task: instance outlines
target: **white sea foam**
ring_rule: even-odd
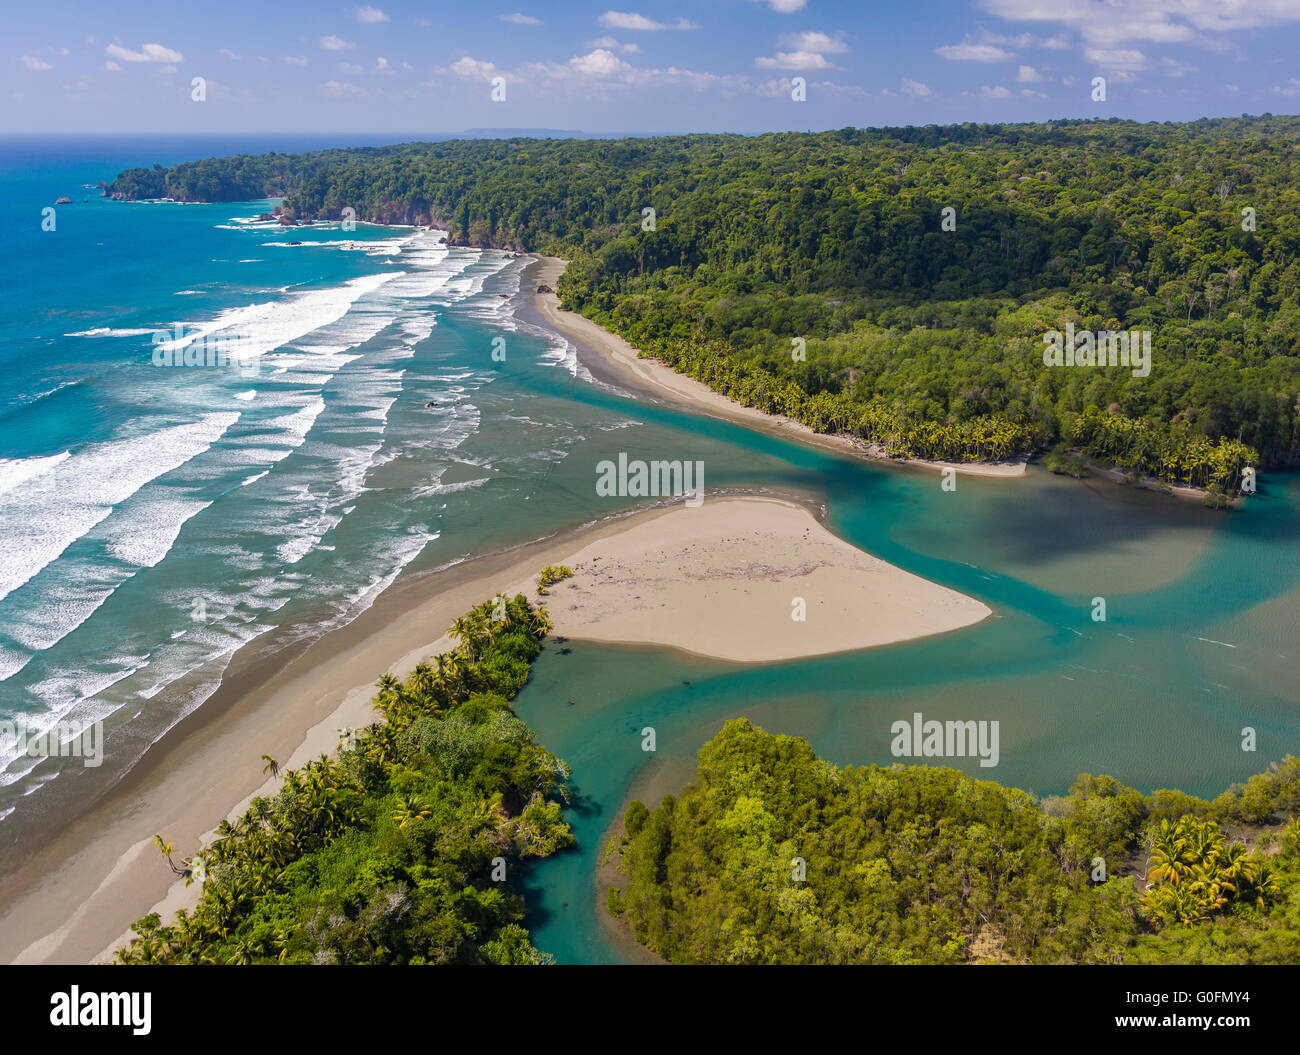
[[[97,327],[87,330],[65,334],[66,337],[130,337],[147,336],[157,331],[153,329],[143,328],[119,328]]]
[[[286,605],[324,606],[334,614],[294,632],[308,637],[364,611],[438,533],[421,525],[376,532],[374,544],[359,561],[354,555],[326,583],[293,566],[314,550],[331,551],[337,540],[324,537],[359,507],[368,472],[403,447],[453,450],[478,431],[480,410],[470,397],[495,374],[454,367],[434,376],[430,394],[444,404],[412,438],[384,439],[390,411],[401,392],[407,363],[449,307],[512,329],[508,297],[482,296],[484,283],[513,263],[500,256],[436,245],[437,234],[418,231],[400,240],[361,240],[303,244],[378,255],[401,253],[401,270],[354,280],[331,289],[271,293],[276,300],[232,309],[186,327],[178,348],[203,335],[239,335],[245,348],[236,355],[270,355],[262,373],[275,379],[257,389],[222,393],[253,404],[227,424],[218,459],[203,459],[186,474],[212,480],[214,470],[231,471],[243,488],[265,478],[273,465],[301,447],[303,456],[280,468],[249,498],[237,499],[223,539],[204,553],[227,568],[203,588],[209,619],[190,623],[191,587],[153,594],[177,616],[121,645],[122,654],[83,670],[50,674],[29,689],[57,715],[76,699],[81,710],[136,706],[201,667],[205,679],[240,647],[272,629]],[[62,553],[76,524],[64,521],[88,505],[103,518],[81,534],[103,539],[101,567],[79,568],[79,577],[43,575],[30,587],[39,598],[58,594],[70,619],[52,619],[48,635],[17,624],[15,642],[29,648],[76,623],[92,602],[103,604],[123,578],[161,562],[174,548],[185,523],[207,505],[165,481],[148,488],[116,511],[95,505],[117,470],[105,466],[86,489],[59,475],[93,449],[86,447],[43,473],[63,493],[79,494],[74,503],[51,502],[50,531],[19,548]],[[166,467],[138,468],[185,448],[185,436],[161,434],[128,458],[126,482],[155,479]],[[169,695],[168,728],[210,696],[216,683],[207,680]],[[47,566],[7,567],[9,545],[0,545],[0,598]],[[24,479],[0,499],[0,543],[7,542],[6,501],[32,489],[41,477]],[[10,658],[24,664],[31,655],[0,645],[0,678]],[[486,478],[442,487],[439,472],[430,491],[444,493],[480,486]],[[135,524],[139,539],[122,537],[132,512],[156,518]],[[30,502],[29,521],[42,520],[40,504]],[[367,497],[361,515],[372,516],[378,507]],[[518,288],[517,276],[507,274],[501,288]],[[204,531],[220,519],[208,515]],[[537,452],[548,459],[552,443]]]
[[[28,480],[50,471],[70,457],[70,452],[65,451],[57,455],[19,459],[0,459],[0,494],[7,492]]]
[[[107,547],[112,556],[125,563],[142,567],[153,567],[165,557],[175,543],[184,524],[196,514],[209,506],[212,502],[181,498],[160,498],[141,503],[140,495],[113,525],[113,535]]]
[[[214,335],[240,338],[233,342],[232,357],[243,360],[265,354],[343,318],[356,301],[403,272],[389,272],[353,279],[337,286],[300,293],[287,299],[249,305],[224,311],[208,321],[180,323],[181,333],[179,337],[159,343],[160,349],[173,351],[185,348],[195,340]]]
[[[206,414],[196,422],[91,445],[61,461],[49,471],[24,480],[0,496],[0,600],[33,577],[62,554],[67,547],[112,513],[114,507],[128,498],[148,482],[172,470],[209,448],[239,417],[238,412]]]

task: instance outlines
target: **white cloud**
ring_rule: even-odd
[[[980,87],[980,97],[987,99],[1005,99],[1011,97],[1012,93],[1004,86],[998,85],[991,87],[986,85]]]
[[[1094,48],[1085,48],[1085,56],[1088,60],[1107,70],[1120,70],[1129,71],[1146,69],[1146,56],[1140,50],[1132,49],[1116,49]]]
[[[778,43],[798,51],[825,53],[843,53],[849,50],[848,45],[837,35],[833,37],[821,32],[805,32],[783,36]]]
[[[585,46],[592,48],[616,49],[626,54],[634,54],[640,51],[639,45],[632,43],[620,43],[616,38],[607,35],[593,40],[586,41]]]
[[[356,86],[350,83],[342,82],[331,80],[323,84],[322,87],[333,96],[341,98],[347,95],[356,95],[363,94]]]
[[[156,43],[145,43],[139,51],[131,51],[115,43],[106,47],[106,53],[116,59],[134,63],[175,63],[183,61],[183,55],[177,51]]]
[[[1042,81],[1043,77],[1036,68],[1030,65],[1019,65],[1016,81],[1024,83],[1032,83]]]
[[[372,6],[361,6],[354,12],[354,16],[357,21],[363,23],[382,23],[391,21],[389,16],[382,10]]]
[[[24,64],[29,70],[40,71],[49,70],[53,69],[52,64],[33,56],[24,55],[20,58]]]
[[[1162,59],[1161,64],[1166,75],[1173,78],[1181,78],[1190,74],[1198,73],[1199,69],[1195,66],[1167,57]]]
[[[932,95],[931,89],[923,83],[912,80],[907,78],[903,78],[900,83],[900,89],[903,94],[918,97],[928,97]]]
[[[309,60],[304,56],[283,56],[282,61],[287,64],[301,66],[306,66]]]
[[[534,17],[520,13],[515,13],[511,14],[498,15],[499,20],[510,23],[522,25],[540,25],[542,21]]]
[[[1215,34],[1254,29],[1300,20],[1300,6],[1292,0],[980,0],[979,6],[995,15],[1017,22],[1056,22],[1076,30],[1087,44],[1098,45],[1130,44],[1146,41],[1155,43],[1200,42]]]
[[[385,57],[381,56],[377,58],[376,65],[376,72],[393,72],[388,60]]]
[[[481,62],[465,55],[450,67],[451,71],[462,77],[480,77],[490,78],[496,74],[497,68],[492,62]]]
[[[355,42],[350,42],[342,39],[334,35],[328,35],[320,38],[320,48],[327,50],[343,50],[350,49],[355,47]]]
[[[1282,85],[1274,86],[1269,89],[1271,93],[1284,96],[1294,96],[1300,93],[1300,79],[1294,78],[1290,78]]]
[[[596,49],[586,55],[573,58],[569,63],[570,68],[578,75],[600,79],[607,79],[623,75],[631,68],[629,64],[606,49]]]
[[[549,62],[530,63],[512,71],[501,70],[492,63],[464,56],[451,66],[449,72],[468,78],[507,76],[511,83],[522,83],[538,94],[567,94],[590,98],[592,90],[664,87],[685,87],[697,90],[741,91],[750,90],[748,78],[738,75],[723,76],[673,67],[659,69],[635,67],[607,48],[597,48],[586,54],[576,56],[563,63]]]
[[[240,61],[241,57],[240,55],[227,48],[221,48],[219,54],[234,61]]]
[[[807,0],[755,0],[753,2],[766,3],[771,10],[780,13],[794,13],[800,11],[806,6]]]
[[[55,49],[54,49],[57,54],[65,57],[70,54],[70,50],[66,47],[60,47]]]
[[[599,15],[598,23],[609,28],[638,31],[686,30],[699,28],[698,25],[681,18],[673,24],[659,22],[637,13],[616,12],[611,10]]]
[[[114,72],[122,72],[122,67],[117,62],[110,60],[105,62],[105,69]]]
[[[1014,54],[995,45],[966,42],[961,44],[940,46],[934,49],[935,53],[946,59],[964,61],[991,62],[998,62],[1012,58]]]
[[[779,52],[773,57],[757,57],[754,64],[760,68],[769,69],[797,70],[808,69],[832,69],[837,68],[818,52],[799,51],[797,52]]]
[[[351,63],[339,63],[338,68],[340,72],[346,75],[355,75],[364,72],[364,67]]]

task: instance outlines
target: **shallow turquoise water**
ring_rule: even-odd
[[[832,529],[861,548],[987,602],[996,616],[974,628],[922,641],[826,658],[751,667],[713,663],[663,650],[612,648],[576,642],[549,647],[515,706],[545,744],[573,765],[578,804],[570,813],[580,848],[535,866],[529,879],[535,941],[562,962],[620,962],[624,958],[599,927],[593,889],[595,866],[607,828],[635,780],[674,789],[688,781],[697,749],[729,718],[743,715],[772,731],[806,736],[821,754],[839,764],[891,763],[890,724],[920,711],[926,718],[1000,721],[1000,762],[986,769],[974,759],[944,761],[977,776],[1047,794],[1061,793],[1079,772],[1106,772],[1140,788],[1177,787],[1209,797],[1300,747],[1300,694],[1297,690],[1294,634],[1300,625],[1300,556],[1296,551],[1300,479],[1283,476],[1238,515],[1215,514],[1172,499],[1059,479],[1038,471],[1021,481],[960,480],[956,493],[941,492],[938,474],[884,470],[805,450],[791,457],[800,469],[790,481],[827,497]],[[658,743],[653,757],[642,751],[640,729],[654,726]],[[1241,729],[1255,728],[1259,750],[1243,752]],[[1093,622],[1092,597],[1107,600],[1107,621]],[[709,423],[693,427],[719,434],[728,428]]]
[[[966,770],[1046,794],[1062,791],[1079,771],[1105,771],[1140,787],[1175,786],[1210,796],[1300,746],[1295,640],[1300,623],[1300,479],[1275,475],[1241,513],[1221,515],[1170,499],[1033,472],[1024,481],[961,479],[956,492],[942,492],[937,473],[876,467],[709,419],[634,402],[586,380],[564,343],[519,326],[509,311],[523,265],[500,254],[445,250],[398,229],[280,231],[243,223],[265,205],[177,206],[107,203],[78,188],[130,164],[175,160],[146,146],[99,147],[77,160],[58,144],[41,157],[0,153],[0,217],[17,234],[0,279],[0,574],[15,584],[0,599],[0,715],[104,717],[110,740],[102,769],[0,759],[0,867],[22,857],[27,838],[85,804],[215,685],[232,650],[249,640],[270,650],[352,617],[393,577],[542,536],[634,505],[595,495],[596,463],[611,456],[703,460],[706,487],[790,491],[823,500],[836,533],[884,559],[986,601],[996,618],[942,638],[816,660],[740,668],[652,649],[549,645],[517,705],[545,745],[573,764],[579,850],[544,862],[529,874],[536,942],[568,963],[618,960],[597,922],[591,884],[602,835],[635,780],[684,783],[698,748],[726,718],[743,713],[771,730],[805,735],[836,763],[889,762],[889,724],[920,709],[928,718],[1000,721],[1000,765]],[[256,375],[153,369],[149,333],[179,322],[200,327],[258,305],[272,305],[242,327],[270,343]],[[78,200],[59,214],[58,234],[39,232],[40,207],[64,192]],[[328,311],[347,282],[402,274]],[[659,734],[653,758],[639,750],[644,725]],[[1258,730],[1258,752],[1240,751],[1240,729]],[[1090,620],[1094,596],[1107,599],[1107,622]],[[506,362],[489,357],[495,336],[506,337]],[[69,522],[68,510],[86,506],[100,514]]]

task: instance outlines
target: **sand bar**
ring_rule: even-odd
[[[990,614],[984,605],[877,560],[830,534],[800,498],[711,496],[697,509],[680,504],[622,515],[394,584],[359,618],[295,653],[240,666],[238,654],[218,692],[162,738],[120,782],[0,876],[0,962],[86,963],[105,959],[135,919],[151,910],[167,915],[194,901],[199,889],[178,884],[151,842],[156,831],[174,843],[177,858],[195,853],[224,817],[238,816],[252,796],[276,790],[262,771],[263,753],[291,768],[336,747],[339,727],[368,724],[374,683],[384,671],[403,677],[421,660],[446,649],[445,630],[458,615],[498,593],[534,592],[535,576],[545,563],[568,564],[577,574],[552,588],[548,601],[558,634],[591,640],[659,644],[735,662],[764,662],[879,645],[968,626]],[[669,395],[676,402],[841,450],[848,444],[739,405],[653,361],[637,359],[634,350],[593,323],[556,309],[553,297],[532,296],[534,310],[589,351],[597,346],[608,367],[638,389]],[[530,268],[553,281],[564,262],[544,259]],[[792,619],[796,598],[803,598],[805,619]]]
[[[589,544],[562,562],[574,569],[574,576],[550,587],[546,602],[558,634],[599,641],[656,644],[733,662],[767,662],[860,649],[949,631],[979,622],[991,613],[985,604],[892,566],[836,537],[802,507],[776,498],[710,498],[697,508],[677,507],[665,516],[641,521],[624,533]]]

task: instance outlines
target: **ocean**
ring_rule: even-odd
[[[1108,773],[1140,788],[1173,787],[1211,796],[1300,747],[1296,635],[1300,619],[1300,477],[1269,473],[1242,510],[1229,514],[1096,480],[1068,481],[1034,467],[1020,480],[962,478],[947,492],[934,471],[873,464],[632,398],[593,379],[565,340],[518,317],[524,259],[438,244],[439,232],[368,226],[283,229],[255,220],[270,202],[206,205],[107,202],[86,186],[128,167],[244,150],[307,149],[321,142],[220,139],[0,140],[0,218],[11,235],[0,269],[0,716],[35,728],[103,721],[107,736],[101,767],[70,759],[0,756],[0,871],[20,860],[41,828],[84,808],[217,687],[233,660],[276,656],[356,617],[391,582],[627,510],[636,501],[596,495],[596,463],[617,456],[703,460],[708,489],[797,493],[824,503],[831,530],[879,557],[989,603],[995,616],[975,628],[903,645],[782,664],[739,667],[657,649],[551,643],[516,704],[543,744],[574,766],[576,849],[531,867],[526,878],[535,942],[565,962],[618,962],[624,955],[599,926],[592,883],[604,834],[631,787],[652,796],[689,780],[696,751],[725,719],[742,713],[772,731],[803,735],[837,764],[891,764],[890,724],[904,718],[1000,721],[999,766],[953,760],[972,775],[1059,795],[1080,772]],[[212,348],[231,354],[225,365],[155,365],[155,353],[194,358]],[[64,194],[53,231],[42,230],[42,209]],[[642,752],[640,728],[656,726],[658,751]]]
[[[21,754],[15,742],[0,757],[0,846],[18,851],[27,820],[83,805],[129,768],[151,744],[211,695],[237,649],[277,651],[351,620],[408,566],[426,569],[554,530],[570,519],[565,500],[540,495],[554,467],[587,432],[625,427],[627,416],[595,409],[561,413],[558,393],[581,378],[572,347],[522,331],[510,313],[525,260],[437,244],[442,232],[363,225],[283,229],[255,218],[273,202],[208,205],[108,202],[92,185],[125,167],[240,150],[304,149],[320,142],[251,140],[8,139],[0,148],[1,220],[14,237],[1,265],[0,360],[0,720],[18,721],[33,735],[103,722],[108,735],[103,764]],[[55,207],[52,229],[43,210],[64,195],[73,202]]]

